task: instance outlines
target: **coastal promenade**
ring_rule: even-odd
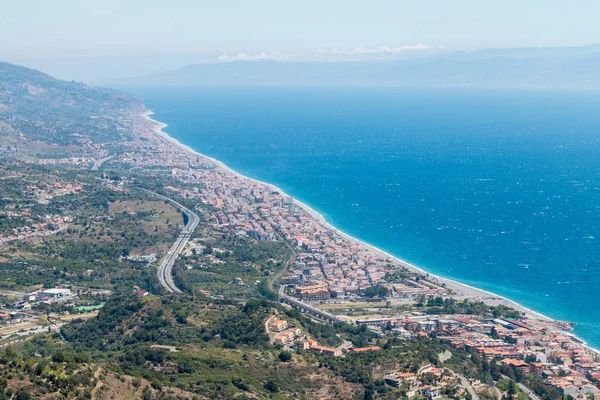
[[[173,279],[172,269],[175,262],[187,244],[191,235],[199,223],[199,216],[195,213],[178,202],[167,197],[145,189],[140,189],[172,204],[181,210],[186,216],[188,220],[187,223],[176,240],[171,247],[166,256],[162,260],[158,270],[158,276],[160,284],[170,293],[183,293],[176,285]]]

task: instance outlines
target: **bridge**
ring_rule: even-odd
[[[284,292],[284,286],[280,286],[278,293],[279,300],[282,302],[290,305],[301,312],[308,314],[330,323],[342,323],[346,321],[336,316],[325,311],[319,309],[309,304],[302,301],[286,295]]]

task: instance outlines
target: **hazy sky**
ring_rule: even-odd
[[[299,1],[273,0],[238,1],[228,0],[174,0],[170,1],[146,0],[0,0],[0,59],[16,62],[38,62],[43,59],[48,65],[64,63],[65,59],[79,60],[96,59],[161,59],[162,65],[203,61],[269,58],[311,59],[330,54],[348,54],[368,58],[371,54],[417,51],[425,47],[433,49],[583,45],[600,43],[600,1],[516,0],[489,1],[479,0],[362,0],[303,0]],[[177,56],[171,61],[165,61],[166,56]]]

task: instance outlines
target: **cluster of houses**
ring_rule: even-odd
[[[276,319],[273,321],[268,322],[271,343],[281,345],[285,348],[294,348],[298,350],[302,350],[334,357],[342,356],[346,353],[359,353],[367,351],[378,351],[382,350],[378,346],[374,346],[362,348],[353,348],[351,343],[347,342],[336,348],[321,345],[314,339],[303,333],[299,327],[291,326],[287,320],[283,319]]]
[[[0,243],[23,239],[34,236],[43,236],[58,232],[60,230],[65,228],[68,223],[72,222],[72,217],[68,216],[46,215],[42,217],[43,221],[11,229],[0,236]]]
[[[78,183],[64,183],[56,182],[52,184],[44,187],[40,187],[37,185],[32,185],[28,186],[28,191],[30,196],[34,198],[41,203],[46,203],[53,198],[59,196],[70,194],[77,194],[82,192],[82,185]]]
[[[376,331],[390,330],[401,336],[426,336],[434,334],[437,338],[447,341],[452,347],[477,352],[481,357],[517,371],[525,375],[534,374],[542,376],[548,384],[552,385],[564,394],[576,398],[600,398],[600,365],[598,353],[587,348],[570,335],[557,329],[553,322],[532,319],[518,320],[503,318],[483,318],[465,315],[423,315],[416,312],[391,318],[357,320],[356,324],[363,324]]]
[[[416,372],[397,371],[390,373],[384,377],[385,383],[391,386],[405,389],[407,398],[412,398],[421,395],[430,399],[437,399],[442,397],[446,389],[452,389],[456,391],[455,396],[459,395],[465,390],[459,384],[458,380],[454,375],[442,368],[436,368],[430,365],[425,365]]]

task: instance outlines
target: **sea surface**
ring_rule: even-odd
[[[157,114],[153,117],[168,124],[165,132],[199,152],[217,158],[242,174],[276,185],[323,214],[328,221],[348,233],[431,272],[503,295],[545,315],[578,323],[574,332],[593,346],[600,348],[600,93],[575,91],[481,90],[409,90],[374,88],[172,88],[126,87]]]

